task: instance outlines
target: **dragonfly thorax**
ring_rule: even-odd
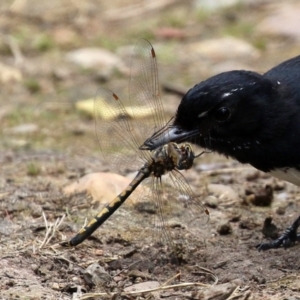
[[[148,164],[148,168],[152,171],[150,172],[156,177],[160,177],[165,174],[175,169],[181,170],[185,170],[191,168],[195,157],[191,147],[189,144],[185,144],[179,145],[175,143],[169,143],[161,147],[160,147],[153,152],[152,161]]]

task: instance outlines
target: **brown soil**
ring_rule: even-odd
[[[192,230],[184,226],[166,226],[170,237],[180,241],[176,259],[169,260],[172,248],[160,244],[159,232],[148,234],[146,230],[152,223],[135,206],[125,205],[86,241],[75,248],[62,248],[58,243],[70,238],[80,229],[86,218],[91,218],[100,208],[98,203],[94,203],[84,194],[65,196],[60,189],[85,174],[107,170],[107,164],[97,155],[98,147],[95,141],[94,121],[64,104],[94,96],[101,77],[95,70],[83,70],[65,62],[64,55],[68,50],[88,46],[98,46],[113,49],[149,35],[151,41],[165,42],[154,30],[171,24],[163,24],[167,16],[173,26],[184,27],[186,38],[175,34],[174,49],[183,49],[187,41],[199,36],[217,36],[237,18],[239,24],[246,20],[254,26],[268,11],[268,6],[237,6],[231,12],[225,9],[215,16],[203,16],[201,27],[198,19],[194,17],[186,24],[182,18],[182,7],[175,5],[170,11],[163,10],[151,17],[145,14],[145,28],[138,28],[128,20],[122,20],[111,28],[111,19],[99,20],[102,12],[120,6],[115,0],[111,5],[86,0],[87,4],[57,7],[54,0],[51,8],[34,6],[29,0],[25,9],[10,10],[4,6],[0,24],[5,36],[16,37],[26,62],[19,68],[24,76],[21,81],[2,83],[0,123],[3,130],[0,147],[1,174],[0,189],[0,299],[89,299],[98,297],[90,293],[103,293],[97,299],[241,299],[299,299],[300,289],[299,261],[297,247],[260,252],[256,251],[256,245],[268,239],[262,232],[265,219],[271,216],[278,229],[267,234],[273,237],[284,231],[298,215],[300,210],[299,191],[295,186],[281,182],[251,168],[212,154],[204,154],[185,175],[193,189],[210,211],[210,221],[197,229],[197,236],[190,234]],[[252,35],[248,36],[248,42],[263,41],[268,45],[251,66],[261,71],[299,52],[297,44],[280,38],[274,39]],[[162,63],[161,77],[165,83],[171,81],[187,88],[199,81],[192,78],[202,63],[193,64],[187,60],[179,65],[172,61]],[[137,294],[125,289],[138,283],[151,281],[173,287]],[[115,73],[108,86],[122,92],[127,85],[127,75]],[[10,44],[2,43],[0,47],[0,54],[4,63],[14,67]],[[39,129],[33,132],[12,133],[11,127],[33,122]],[[172,114],[181,98],[168,94],[167,111]],[[48,100],[59,105],[47,109],[42,105]],[[133,0],[119,3],[132,4]],[[245,33],[237,32],[239,37]],[[58,90],[63,90],[61,97]]]

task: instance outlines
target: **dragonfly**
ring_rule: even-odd
[[[76,246],[81,243],[87,238],[98,228],[125,202],[141,183],[147,180],[150,181],[150,197],[158,211],[159,225],[167,239],[171,240],[165,223],[169,213],[164,211],[166,200],[170,207],[177,207],[176,216],[182,215],[196,226],[208,222],[209,212],[201,201],[200,197],[195,195],[181,171],[190,169],[196,157],[191,146],[186,144],[169,143],[152,151],[143,150],[142,146],[145,138],[153,133],[165,123],[165,116],[162,101],[159,90],[158,70],[155,51],[149,41],[142,39],[137,42],[132,55],[128,105],[124,104],[116,94],[101,87],[97,92],[94,104],[95,125],[96,135],[99,143],[102,156],[118,172],[133,170],[138,172],[127,188],[118,195],[108,204],[85,226],[70,240],[62,242],[61,246]],[[150,117],[146,117],[139,121],[137,117],[143,114],[146,110],[152,113]]]

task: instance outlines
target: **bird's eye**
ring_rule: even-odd
[[[223,122],[229,119],[231,115],[231,112],[229,108],[225,107],[222,107],[218,109],[215,114],[214,117],[218,122]]]

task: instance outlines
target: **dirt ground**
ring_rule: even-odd
[[[81,67],[66,60],[66,53],[77,48],[100,47],[116,53],[127,65],[130,61],[130,51],[124,46],[131,45],[138,39],[144,37],[150,40],[157,51],[159,70],[167,119],[175,112],[180,99],[178,91],[186,90],[199,81],[211,75],[228,61],[262,72],[277,63],[299,53],[299,42],[283,37],[268,37],[256,32],[256,26],[274,6],[266,1],[258,1],[256,5],[250,1],[212,12],[192,9],[192,1],[183,5],[178,1],[160,1],[162,6],[139,6],[139,1],[92,1],[59,2],[9,1],[1,6],[0,27],[1,31],[0,60],[9,70],[1,67],[0,122],[2,130],[0,144],[1,175],[0,180],[0,299],[232,299],[300,299],[300,285],[298,245],[292,248],[258,252],[255,246],[283,232],[298,215],[300,208],[300,193],[295,186],[275,179],[252,168],[213,154],[205,154],[195,161],[193,168],[183,173],[193,190],[209,210],[210,218],[197,229],[186,226],[187,218],[175,224],[166,219],[165,229],[173,243],[160,243],[167,240],[158,238],[163,230],[148,231],[157,212],[147,213],[147,208],[126,204],[87,240],[76,248],[62,248],[59,243],[72,237],[84,223],[98,212],[101,205],[83,193],[66,196],[61,190],[86,174],[109,170],[109,161],[101,158],[95,135],[93,118],[75,108],[76,101],[93,97],[99,86],[108,86],[119,94],[125,95],[128,82],[128,72],[114,66],[109,70]],[[229,34],[254,46],[258,54],[246,59],[242,56],[233,58],[223,57],[193,60],[189,43],[210,38],[218,38]],[[276,227],[264,226],[271,216]],[[174,245],[178,247],[174,255]]]

